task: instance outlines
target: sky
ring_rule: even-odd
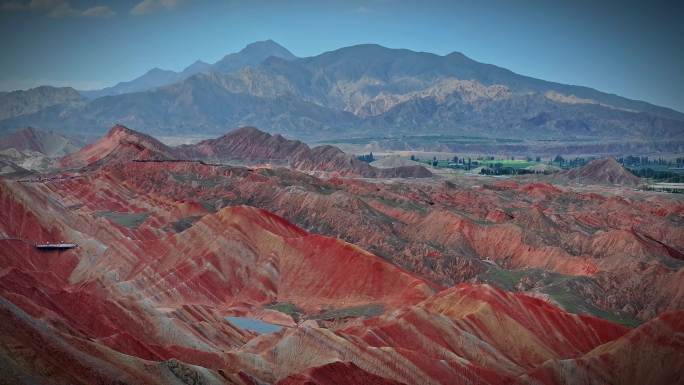
[[[375,43],[389,47],[431,52],[443,55],[457,50],[478,61],[497,65],[521,74],[561,83],[582,85],[684,111],[684,2],[666,0],[644,1],[612,1],[494,0],[410,1],[394,0],[302,1],[230,0],[0,0],[0,90],[24,89],[44,84],[85,89],[95,89],[132,79],[155,67],[179,70],[199,59],[212,63],[254,41],[273,39],[298,56],[311,56],[354,44]]]

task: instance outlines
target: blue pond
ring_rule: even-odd
[[[245,317],[234,317],[230,316],[225,318],[231,323],[242,329],[249,330],[261,334],[271,333],[279,331],[282,327],[281,326],[265,322],[257,319]]]

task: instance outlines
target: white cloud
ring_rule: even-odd
[[[54,18],[79,16],[86,17],[110,17],[116,13],[109,6],[94,6],[83,10],[73,8],[68,0],[41,0],[19,1],[14,0],[4,2],[0,4],[0,10],[7,11],[31,11],[41,13]]]
[[[96,6],[83,10],[80,16],[98,18],[96,17],[106,18],[114,16],[116,13],[112,9],[107,6]]]
[[[138,16],[152,13],[163,10],[170,10],[175,8],[181,4],[182,0],[143,0],[131,9],[131,14]]]

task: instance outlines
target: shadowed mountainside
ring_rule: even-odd
[[[19,151],[30,151],[39,152],[48,157],[60,157],[74,152],[78,150],[80,146],[73,141],[61,135],[51,132],[45,131],[31,127],[27,127],[1,137],[0,138],[0,150],[5,150],[13,148]]]
[[[81,101],[82,98],[77,91],[69,87],[60,87],[42,86],[27,90],[22,90],[0,93],[0,120],[12,118],[23,115],[34,113],[48,107],[67,104]]]

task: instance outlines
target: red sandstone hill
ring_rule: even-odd
[[[320,146],[312,148],[299,141],[286,139],[280,135],[272,135],[251,127],[244,127],[232,131],[225,135],[216,139],[206,140],[195,145],[180,146],[179,151],[188,158],[223,161],[241,161],[251,163],[269,163],[287,165],[299,170],[311,172],[335,173],[344,176],[369,177],[388,177],[392,178],[403,177],[430,177],[432,174],[422,166],[413,166],[385,169],[379,169],[361,161],[333,146]]]
[[[568,181],[573,181],[588,184],[603,184],[629,186],[637,186],[642,183],[640,178],[629,172],[613,158],[606,158],[594,160],[581,167],[560,172],[555,176]]]
[[[63,157],[59,162],[60,166],[67,168],[81,167],[98,163],[119,162],[123,162],[135,160],[151,160],[174,159],[174,150],[152,137],[127,128],[121,125],[115,125],[105,136],[96,142],[85,147],[75,153]]]
[[[242,127],[234,130],[216,139],[205,140],[194,145],[181,145],[178,150],[188,158],[195,158],[219,160],[270,163],[285,165],[289,164],[289,159],[309,150],[308,145],[296,140],[289,140],[278,134],[274,135],[269,134],[252,127]]]

